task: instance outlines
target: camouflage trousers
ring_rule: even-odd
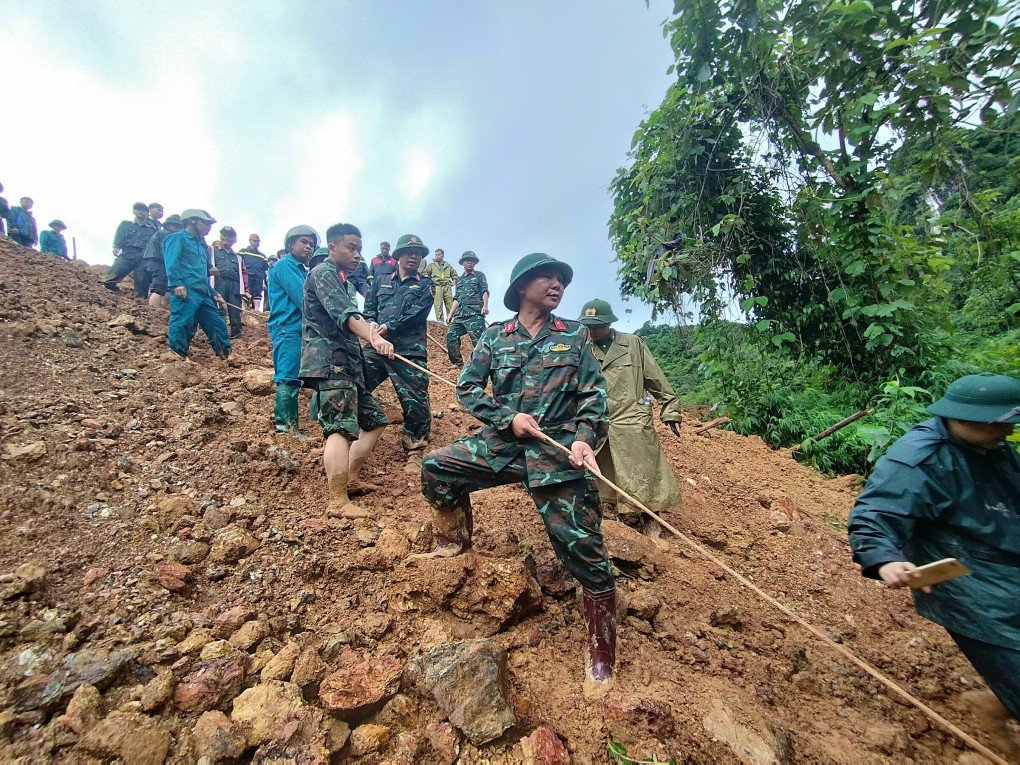
[[[527,472],[523,452],[497,473],[478,453],[479,438],[467,437],[427,454],[423,460],[421,477],[423,494],[433,508],[438,535],[469,544],[473,523],[470,492],[515,483],[524,483],[543,521],[554,552],[570,573],[585,589],[598,594],[614,588],[614,580],[601,529],[601,514],[598,491],[594,477],[587,473],[575,480],[532,487],[527,485]]]
[[[431,431],[431,411],[428,391],[429,387],[429,376],[396,359],[391,361],[381,356],[369,346],[363,349],[365,380],[365,387],[370,394],[388,377],[392,383],[403,412],[403,433],[411,439],[416,441],[429,438]],[[427,359],[419,357],[407,356],[419,366],[427,367]]]
[[[459,311],[456,317],[450,323],[446,336],[446,342],[449,357],[452,363],[459,366],[463,364],[461,353],[461,339],[464,334],[470,335],[472,343],[476,343],[486,328],[485,319],[481,314],[473,314],[461,315]]]

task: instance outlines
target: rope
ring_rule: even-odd
[[[732,568],[718,557],[680,531],[596,470],[591,470],[596,477],[626,500],[653,519],[699,554],[719,567],[766,602],[803,627],[828,646],[860,668],[887,688],[917,708],[941,727],[990,760],[998,765],[1009,765],[1008,762],[863,660],[805,620],[788,607],[770,595]],[[455,383],[395,353],[397,359],[456,388]],[[538,438],[569,456],[570,450],[540,430]]]

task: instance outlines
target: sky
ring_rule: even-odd
[[[207,209],[220,225],[234,225],[244,245],[250,232],[260,233],[266,253],[280,248],[287,228],[309,223],[321,234],[334,222],[352,222],[363,231],[365,258],[378,253],[378,243],[411,232],[455,261],[464,250],[475,250],[492,289],[492,319],[511,315],[501,304],[514,262],[530,252],[544,251],[572,265],[575,275],[558,313],[575,319],[585,301],[597,297],[612,301],[623,330],[634,330],[651,314],[647,306],[621,300],[606,225],[613,206],[608,187],[641,119],[659,104],[670,82],[671,52],[659,26],[671,8],[667,0],[559,0],[542,2],[358,0],[354,2],[93,2],[0,0],[0,69],[6,73],[5,115],[0,118],[0,178],[9,202],[31,195],[40,228],[59,216],[68,226],[79,257],[93,263],[110,263],[113,232],[135,201],[164,203],[167,214],[193,207]]]

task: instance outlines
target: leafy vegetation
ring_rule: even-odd
[[[675,53],[677,80],[636,132],[628,166],[619,170],[612,184],[615,206],[609,227],[618,258],[622,292],[678,319],[681,329],[644,328],[677,388],[728,410],[738,428],[779,445],[795,444],[867,405],[875,414],[819,443],[805,442],[800,455],[825,471],[861,471],[922,414],[924,405],[960,374],[982,370],[1019,373],[1020,309],[1020,140],[1017,7],[986,0],[950,0],[940,3],[886,0],[767,0],[763,2],[678,0],[663,29]]]

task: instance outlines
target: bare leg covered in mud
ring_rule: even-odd
[[[370,516],[368,511],[350,501],[349,490],[366,458],[378,440],[384,428],[380,427],[370,431],[363,431],[359,439],[353,442],[342,434],[334,433],[327,438],[323,455],[324,465],[327,477],[328,495],[326,515],[330,517],[360,518]]]

